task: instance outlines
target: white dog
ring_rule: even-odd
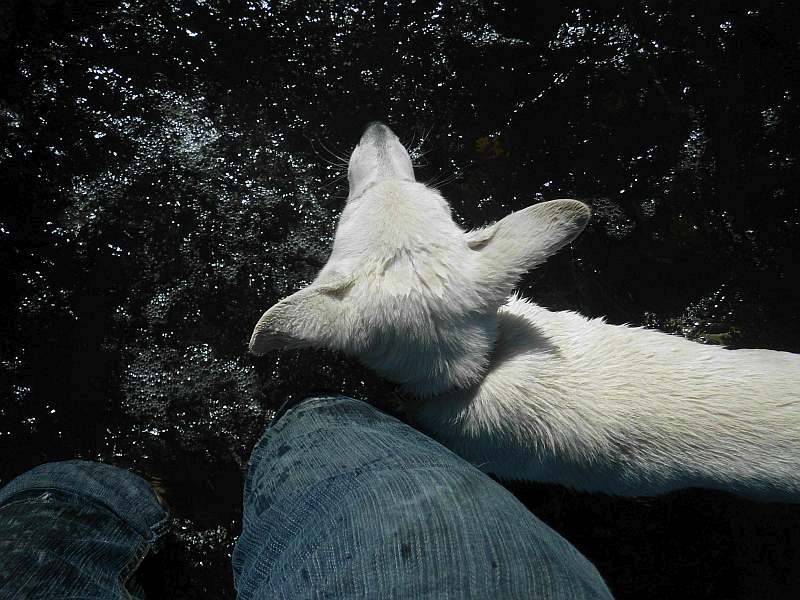
[[[349,196],[339,222],[330,259],[312,284],[276,304],[259,319],[249,346],[253,353],[310,345],[346,352],[400,386],[413,398],[411,411],[424,431],[486,471],[503,478],[553,482],[585,490],[627,495],[652,495],[687,486],[725,489],[767,500],[800,501],[800,355],[766,350],[726,350],[651,330],[605,324],[602,319],[589,320],[573,312],[552,312],[510,294],[519,278],[579,235],[591,216],[588,206],[575,200],[556,200],[531,206],[482,229],[465,232],[452,221],[449,205],[438,192],[416,181],[408,153],[388,126],[370,123],[349,161]]]

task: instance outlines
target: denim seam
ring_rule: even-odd
[[[436,467],[447,466],[449,472],[457,471],[474,472],[475,468],[470,465],[448,465],[417,467],[403,469],[404,472],[427,470]],[[322,540],[317,540],[314,544],[309,547],[307,551],[303,553],[303,557],[293,561],[298,564],[306,560],[309,555],[316,551],[323,542]],[[328,482],[338,479],[357,472],[355,471],[347,471],[325,479],[312,486],[316,487]],[[331,512],[329,516],[326,520],[326,525],[336,518],[345,508],[340,506],[340,507]],[[362,475],[367,473],[359,473],[356,477],[356,486],[349,490],[350,494],[364,488],[364,484],[358,481],[358,475]],[[378,473],[395,470],[395,468],[385,468],[369,471],[370,474]],[[272,579],[272,570],[271,568],[265,579]],[[308,507],[303,513],[304,517],[307,515],[311,507]],[[263,551],[258,554],[255,560],[257,561],[263,553]],[[286,578],[279,580],[284,583]],[[320,531],[323,527],[317,527]],[[283,551],[287,548],[284,546]]]
[[[88,496],[70,489],[66,489],[56,484],[44,487],[35,485],[21,490],[9,498],[7,502],[2,504],[0,508],[1,509],[9,505],[17,495],[31,491],[43,491],[41,492],[54,491],[80,497],[93,504],[104,508],[110,512],[117,518],[130,527],[133,531],[140,532],[133,525],[113,508],[106,503],[93,496]],[[143,536],[144,539],[157,538],[163,533],[164,526],[169,524],[170,516],[168,511],[164,516],[154,524],[147,526],[147,533]],[[31,498],[14,502],[26,502]]]
[[[41,499],[44,494],[37,496],[31,496],[30,498],[26,498],[18,500],[13,500],[17,495],[13,496],[9,501],[0,506],[0,513],[4,510],[9,507],[27,503],[31,501],[36,501]]]
[[[140,536],[140,540],[134,548],[131,556],[119,571],[118,576],[118,581],[121,589],[126,595],[128,599],[133,600],[133,596],[127,588],[127,583],[136,570],[147,555],[152,545],[148,540]]]

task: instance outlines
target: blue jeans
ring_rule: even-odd
[[[431,439],[363,402],[339,396],[307,399],[274,420],[254,449],[245,486],[243,529],[233,553],[234,583],[241,600],[268,598],[528,598],[567,599],[612,597],[597,571],[577,550],[520,504],[508,491]],[[168,524],[168,515],[147,483],[129,472],[98,463],[69,461],[43,465],[18,477],[0,491],[0,598],[130,598],[137,591],[128,587],[132,573]]]

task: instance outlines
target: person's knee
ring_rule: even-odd
[[[313,436],[314,432],[331,430],[336,426],[352,421],[351,417],[361,412],[375,410],[368,403],[337,394],[316,395],[301,396],[287,400],[278,410],[267,426],[261,437],[254,447],[249,461],[251,473],[260,464],[285,454],[290,446],[292,440]]]
[[[275,427],[288,416],[297,416],[312,413],[329,417],[336,416],[344,416],[350,411],[371,410],[378,411],[367,403],[363,401],[339,394],[316,394],[302,395],[295,399],[288,400],[278,410],[269,427]]]

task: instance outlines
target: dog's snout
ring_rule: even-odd
[[[367,134],[368,132],[373,133],[385,133],[386,129],[390,131],[388,127],[382,122],[377,120],[368,122],[364,129],[362,136]]]
[[[378,121],[372,121],[367,124],[361,137],[361,142],[369,141],[380,144],[387,143],[385,142],[395,136],[392,131],[385,123]]]
[[[410,181],[415,181],[412,162],[406,149],[392,130],[386,125],[379,121],[372,121],[367,124],[359,142],[351,156],[348,168],[348,179],[350,186],[350,196],[355,196],[370,183],[390,179]]]

